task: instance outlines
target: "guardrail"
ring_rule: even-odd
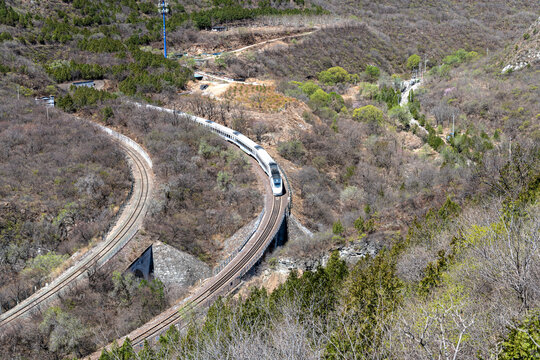
[[[293,193],[292,188],[290,184],[289,180],[284,170],[278,165],[279,169],[285,178],[287,185],[288,197],[289,207],[288,211],[290,216],[290,214],[293,206]]]
[[[240,246],[236,249],[223,261],[216,267],[215,267],[213,271],[213,275],[217,275],[223,268],[227,266],[230,262],[245,246],[253,236],[257,230],[264,214],[265,213],[265,209],[263,209],[261,213],[259,215],[255,223],[252,227],[253,229]]]
[[[141,146],[130,138],[111,129],[102,125],[96,123],[92,123],[97,127],[111,136],[115,138],[132,148],[140,154],[145,160],[152,169],[153,165],[151,158]]]

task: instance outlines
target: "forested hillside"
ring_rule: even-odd
[[[133,102],[150,103],[197,115],[241,132],[269,151],[292,187],[287,244],[272,250],[245,276],[236,291],[217,300],[210,308],[186,313],[181,331],[173,327],[156,342],[134,347],[129,340],[100,355],[104,359],[534,359],[540,352],[540,87],[540,6],[537,1],[273,0],[170,1],[167,17],[168,59],[163,57],[162,20],[155,2],[139,0],[76,0],[28,2],[0,0],[0,223],[0,307],[8,310],[66,267],[65,258],[103,235],[128,193],[132,179],[120,149],[78,117],[106,125],[135,139],[152,156],[156,186],[142,231],[108,266],[90,271],[87,281],[65,292],[60,299],[0,335],[1,358],[84,358],[142,325],[198,288],[171,291],[159,278],[142,282],[124,270],[145,248],[157,242],[187,253],[207,267],[220,264],[232,246],[227,239],[262,211],[262,187],[244,153],[179,116],[140,109]],[[34,97],[55,95],[55,109],[46,110]],[[75,87],[73,81],[95,79],[94,88]]]
[[[451,358],[489,358],[516,359],[534,349],[538,330],[537,312],[540,275],[538,248],[540,229],[538,198],[540,191],[538,148],[528,149],[518,148],[513,157],[507,158],[495,172],[485,179],[491,186],[490,193],[477,203],[461,207],[449,199],[439,208],[432,208],[422,221],[415,222],[404,239],[395,239],[391,249],[384,249],[373,258],[367,257],[349,268],[335,251],[325,266],[302,274],[292,272],[285,283],[269,294],[265,289],[253,289],[247,298],[222,300],[211,306],[203,325],[194,324],[183,336],[173,327],[161,340],[158,348],[153,350],[147,345],[137,356],[141,359],[169,359],[177,356],[198,359],[229,357],[236,358],[309,358],[352,359],[363,358],[430,359],[434,357]],[[122,346],[102,355],[101,360],[135,356],[127,341]]]
[[[0,159],[0,171],[2,182],[0,189],[1,204],[0,209],[0,266],[1,270],[0,307],[7,310],[26,298],[37,288],[43,287],[54,275],[58,275],[63,262],[76,251],[84,248],[104,235],[128,195],[130,188],[130,174],[124,157],[111,141],[88,124],[52,110],[49,119],[44,109],[26,101],[4,103],[0,105],[1,120],[0,131],[1,144]]]

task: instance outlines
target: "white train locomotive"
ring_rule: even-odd
[[[268,176],[271,184],[272,191],[274,196],[279,196],[283,195],[283,183],[279,169],[276,163],[263,147],[257,144],[247,137],[239,132],[209,120],[187,114],[182,112],[176,111],[177,115],[185,116],[191,120],[207,128],[211,131],[217,134],[226,140],[235,144],[242,150],[256,159],[261,167]],[[150,105],[146,105],[147,108],[173,113],[173,110]]]

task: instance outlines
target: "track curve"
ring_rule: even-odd
[[[280,196],[274,196],[267,176],[258,165],[254,159],[253,164],[257,170],[258,178],[265,184],[265,211],[258,228],[243,249],[218,273],[209,279],[189,297],[179,304],[173,306],[144,325],[118,340],[121,344],[127,338],[131,339],[132,347],[141,348],[145,340],[154,341],[172,325],[182,327],[187,324],[183,322],[191,311],[201,309],[208,305],[218,296],[225,295],[237,287],[242,276],[246,273],[259,261],[279,230],[288,213],[290,198],[290,194],[284,194]],[[102,349],[90,355],[88,359],[99,359]],[[283,188],[288,189],[286,178],[282,177],[284,184]],[[155,110],[162,111],[166,109],[155,107]],[[111,344],[105,348],[110,349]]]
[[[14,325],[16,320],[29,315],[45,306],[59,294],[67,289],[78,280],[86,276],[91,268],[105,264],[109,259],[126,245],[135,235],[141,226],[147,210],[153,183],[152,165],[147,154],[141,148],[137,148],[128,141],[122,142],[118,139],[124,136],[98,125],[99,130],[107,129],[107,133],[114,136],[115,140],[125,153],[129,163],[134,181],[131,195],[115,225],[107,234],[104,241],[84,255],[82,259],[72,266],[46,286],[36,292],[13,308],[0,315],[0,329],[5,330]]]

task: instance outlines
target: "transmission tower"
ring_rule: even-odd
[[[158,11],[162,14],[163,22],[163,33],[164,53],[164,57],[167,58],[166,36],[166,24],[165,15],[170,12],[169,11],[169,3],[164,0],[162,0],[162,1],[158,3]]]

